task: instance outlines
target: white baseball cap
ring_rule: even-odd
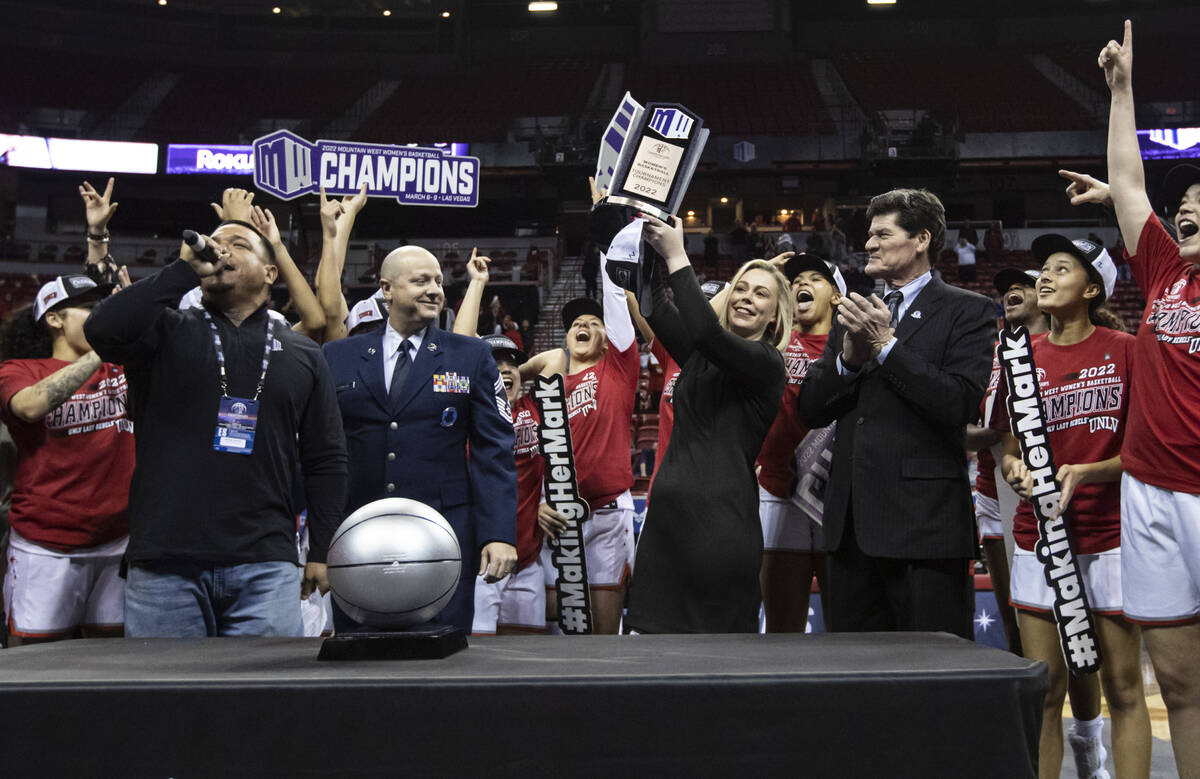
[[[35,299],[33,313],[35,321],[40,321],[46,312],[68,301],[92,295],[98,299],[108,295],[115,286],[111,284],[98,284],[88,276],[75,274],[58,277],[42,286]]]
[[[1093,281],[1100,283],[1105,293],[1104,300],[1110,299],[1117,279],[1117,268],[1105,248],[1085,239],[1070,239],[1058,234],[1046,234],[1035,238],[1031,245],[1031,251],[1038,262],[1044,263],[1049,256],[1055,253],[1062,252],[1070,254],[1081,261]]]
[[[385,320],[375,297],[369,297],[358,302],[351,309],[347,317],[346,326],[348,331],[352,331],[359,326],[368,323]]]

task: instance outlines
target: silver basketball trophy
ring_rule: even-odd
[[[591,236],[606,255],[605,272],[614,283],[636,294],[642,315],[649,315],[652,305],[649,289],[658,263],[643,260],[651,250],[636,236],[633,248],[624,246],[618,251],[610,251],[613,240],[640,212],[667,221],[678,211],[710,134],[698,115],[679,104],[654,102],[631,112],[632,118],[622,114],[624,102],[605,137],[597,170],[598,180],[607,169],[604,159],[616,144],[621,125],[629,128],[620,141],[620,152],[611,174],[606,194],[593,208],[590,221]]]
[[[461,575],[461,550],[454,530],[439,512],[424,503],[408,499],[393,498],[374,501],[358,509],[343,521],[331,540],[327,558],[329,585],[335,602],[351,619],[370,627],[370,631],[335,636],[323,641],[318,660],[392,659],[440,659],[467,647],[465,631],[449,625],[428,626],[428,622],[439,614],[454,595]]]

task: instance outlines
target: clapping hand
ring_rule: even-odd
[[[856,368],[875,356],[895,335],[890,323],[891,314],[886,305],[873,293],[868,299],[855,291],[843,297],[837,311],[838,321],[846,328],[842,351],[842,360],[847,367]]]

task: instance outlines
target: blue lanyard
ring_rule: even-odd
[[[221,339],[217,328],[213,319],[207,310],[203,310],[203,314],[210,327],[219,368],[221,389],[223,397],[229,397],[225,358]],[[276,323],[268,313],[267,318],[267,327],[262,364],[262,368],[253,400],[258,401],[262,392],[271,358],[273,338]]]

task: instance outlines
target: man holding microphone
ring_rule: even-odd
[[[269,288],[278,273],[268,240],[249,223],[226,219],[204,241],[206,249],[181,248],[181,259],[95,307],[84,328],[88,341],[103,359],[125,366],[137,428],[137,462],[131,487],[125,634],[135,637],[185,637],[302,634],[299,594],[327,588],[324,555],[341,516],[345,496],[346,452],[333,384],[316,344],[268,317]],[[309,561],[301,573],[295,552],[296,509],[290,498],[297,463],[303,475],[312,540]],[[184,311],[174,308],[181,296],[199,283],[203,307]]]

